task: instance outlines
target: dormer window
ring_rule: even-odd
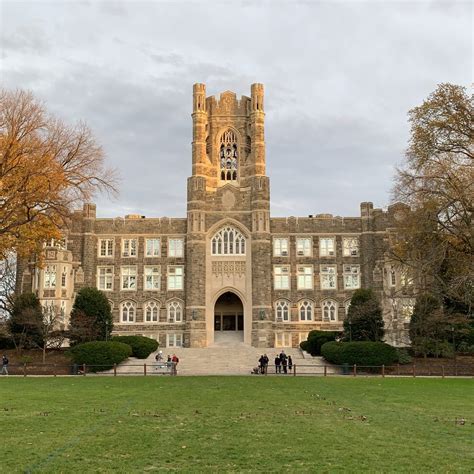
[[[220,161],[220,175],[221,181],[236,181],[238,176],[238,152],[237,137],[235,132],[231,130],[227,130],[222,135],[220,141],[220,153],[219,157]]]

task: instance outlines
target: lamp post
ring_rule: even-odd
[[[352,342],[352,323],[350,318],[348,321],[349,326],[349,330],[350,342]]]
[[[106,342],[108,341],[109,329],[108,330],[109,326],[109,322],[107,321],[105,321],[105,330],[106,328],[105,338]]]

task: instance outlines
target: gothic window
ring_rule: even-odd
[[[133,323],[135,320],[135,303],[131,301],[126,301],[121,304],[121,322],[126,323]]]
[[[300,321],[311,321],[313,318],[313,304],[311,301],[305,300],[299,303],[299,315]]]
[[[323,319],[323,321],[328,322],[333,322],[337,321],[337,305],[335,301],[329,300],[327,300],[322,303]]]
[[[290,320],[289,313],[289,305],[288,301],[282,300],[276,302],[276,320],[278,321],[287,322]]]
[[[228,226],[218,231],[211,240],[211,249],[212,255],[245,255],[245,238],[240,231],[232,227]]]
[[[168,304],[168,318],[169,322],[182,322],[182,306],[180,302],[178,301],[173,301]]]
[[[159,318],[159,305],[154,301],[150,301],[145,304],[145,322],[158,322]]]
[[[236,133],[232,130],[227,130],[222,135],[220,141],[219,155],[220,167],[220,177],[221,181],[236,181],[238,174],[238,149]]]

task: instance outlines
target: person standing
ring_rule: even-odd
[[[281,373],[281,362],[280,355],[277,354],[274,361],[275,367],[275,373]]]
[[[261,374],[264,374],[265,368],[264,357],[265,356],[261,355],[258,361],[259,363],[259,370]]]
[[[172,361],[172,375],[177,375],[177,366],[179,362],[179,358],[175,355],[177,354],[173,354],[171,361]]]
[[[264,361],[264,374],[266,374],[268,369],[269,359],[267,355],[266,356],[266,352],[263,357]]]
[[[288,357],[288,368],[290,372],[291,372],[293,365],[292,358],[290,354]]]
[[[284,351],[285,350],[282,350],[279,356],[280,358],[281,364],[283,367],[283,371],[286,375],[287,371],[287,357]]]
[[[8,368],[9,360],[6,354],[3,354],[2,361],[2,375],[8,375]]]

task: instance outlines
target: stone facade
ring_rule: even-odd
[[[44,304],[62,305],[66,323],[76,291],[85,286],[97,286],[106,293],[112,305],[115,322],[114,331],[119,334],[142,334],[158,339],[162,346],[205,347],[214,343],[223,330],[232,331],[247,344],[259,347],[297,346],[311,329],[341,330],[352,291],[358,287],[371,287],[381,296],[390,342],[401,344],[411,303],[410,289],[399,270],[390,266],[384,255],[384,246],[394,221],[404,208],[396,204],[386,211],[375,209],[370,202],[361,203],[359,217],[342,217],[323,214],[304,217],[270,218],[270,183],[265,171],[264,104],[263,84],[252,84],[250,97],[238,97],[228,90],[217,97],[206,97],[204,84],[195,84],[193,96],[192,174],[187,183],[187,218],[147,218],[135,214],[121,218],[97,218],[95,204],[87,204],[73,215],[65,243],[53,243],[45,248],[46,266],[40,269],[31,264],[19,263],[18,284],[22,291],[35,290]]]

